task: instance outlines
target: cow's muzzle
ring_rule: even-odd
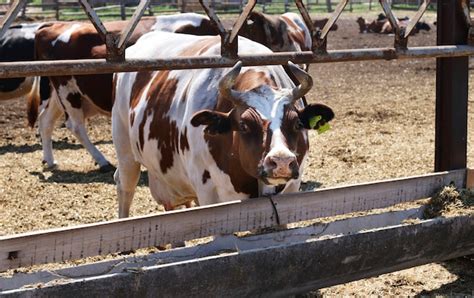
[[[286,184],[290,179],[299,179],[299,167],[297,162],[296,157],[292,156],[287,157],[267,156],[264,161],[262,165],[259,167],[258,172],[259,177],[265,184],[270,185],[277,185]]]

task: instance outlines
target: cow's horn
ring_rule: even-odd
[[[221,95],[234,102],[234,104],[239,104],[241,103],[236,101],[240,98],[240,92],[233,90],[232,88],[235,82],[235,80],[239,74],[241,70],[242,66],[242,62],[238,61],[228,73],[224,75],[224,77],[220,80],[219,85],[219,92]]]
[[[296,77],[300,83],[300,85],[296,86],[292,91],[293,101],[296,101],[298,99],[302,97],[311,89],[313,85],[313,81],[311,76],[306,72],[302,70],[296,65],[291,62],[288,62],[288,65],[291,70],[291,71]]]

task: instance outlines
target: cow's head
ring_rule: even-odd
[[[417,22],[415,26],[415,29],[419,31],[423,30],[430,31],[431,29],[430,25],[428,23],[424,22]]]
[[[319,128],[334,117],[333,111],[327,106],[320,104],[312,104],[302,108],[297,107],[297,101],[312,88],[312,78],[305,72],[293,64],[288,65],[301,84],[289,90],[285,88],[279,89],[265,84],[244,92],[233,89],[234,85],[239,84],[236,80],[241,70],[241,63],[239,62],[219,81],[219,92],[222,97],[232,102],[233,108],[226,113],[210,110],[197,111],[192,117],[191,124],[196,127],[202,125],[206,126],[205,133],[212,135],[232,134],[233,141],[238,147],[238,153],[241,165],[247,174],[258,179],[267,185],[280,185],[285,184],[291,179],[297,179],[300,175],[299,169],[303,158],[308,148],[306,130]]]
[[[356,21],[358,23],[359,27],[360,33],[363,33],[367,31],[367,25],[366,21],[363,17],[359,17]]]
[[[267,15],[256,11],[252,11],[249,16],[249,17],[240,30],[239,33],[242,36],[250,39],[266,46],[273,49],[277,46],[282,47],[284,42],[281,33],[277,32],[282,24],[280,20],[276,17]]]

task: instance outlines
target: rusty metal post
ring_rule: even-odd
[[[121,62],[125,61],[125,56],[123,51],[117,46],[121,37],[120,34],[113,32],[107,32],[105,36],[106,52],[106,60],[110,62]]]
[[[468,87],[468,57],[457,57],[455,58],[437,58],[436,89],[436,116],[435,139],[435,171],[441,171],[455,169],[465,168],[467,163],[467,119]],[[464,19],[461,2],[470,0],[437,0],[437,45],[455,44],[458,45],[467,44],[468,28]]]

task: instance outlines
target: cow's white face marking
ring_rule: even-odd
[[[261,118],[270,122],[269,127],[271,134],[270,150],[263,159],[274,158],[284,160],[296,160],[296,154],[289,149],[284,135],[281,129],[282,127],[285,110],[285,107],[291,103],[291,89],[284,89],[276,90],[268,86],[264,85],[243,95],[244,101],[258,112]],[[287,179],[271,178],[266,179],[273,185],[284,184],[288,181]],[[266,162],[264,164],[265,170],[267,170]]]
[[[68,43],[70,39],[72,34],[77,28],[81,26],[81,24],[73,24],[70,28],[66,30],[62,33],[53,41],[52,42],[52,46],[54,47],[57,42],[60,41],[64,43]]]

